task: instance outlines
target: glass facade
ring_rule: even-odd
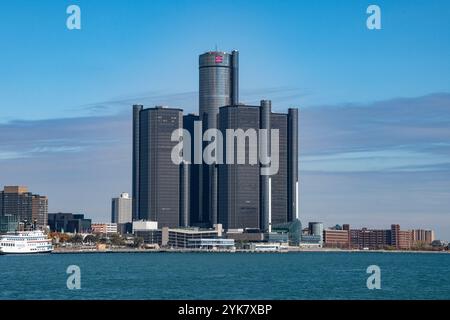
[[[0,233],[14,232],[18,230],[18,221],[17,216],[9,215],[0,216]]]
[[[212,128],[217,128],[218,120],[219,108],[224,106],[233,105],[238,103],[238,52],[233,50],[232,54],[214,51],[205,53],[199,56],[199,114],[200,118],[203,122],[203,131]],[[210,226],[218,222],[218,174],[216,165],[204,165],[200,171],[200,175],[199,179],[200,185],[199,191],[202,196],[199,209],[203,215],[208,217]]]
[[[219,176],[218,219],[225,229],[255,228],[260,229],[260,168],[259,163],[255,164],[249,164],[250,143],[249,138],[246,138],[245,153],[245,164],[237,164],[237,142],[234,138],[234,150],[229,150],[228,146],[231,145],[225,133],[227,129],[241,129],[245,132],[248,129],[253,129],[256,134],[257,140],[257,130],[260,126],[259,115],[259,107],[246,106],[240,105],[239,106],[221,107],[219,117],[219,129],[224,135],[224,144],[226,152],[234,152],[234,164],[222,164],[218,165]],[[253,148],[257,151],[257,146],[252,145]]]
[[[178,227],[180,214],[180,166],[173,163],[171,157],[172,148],[179,142],[171,142],[171,135],[174,130],[182,128],[183,122],[182,110],[178,109],[156,107],[141,110],[139,117],[140,122],[139,127],[139,199],[138,206],[139,219],[153,221],[158,221],[159,227]]]

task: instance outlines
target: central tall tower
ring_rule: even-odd
[[[239,96],[238,92],[239,90],[238,73],[239,65],[239,52],[235,50],[230,53],[214,51],[215,52],[207,52],[199,56],[199,114],[200,118],[203,122],[203,131],[212,128],[217,128],[219,108],[225,106],[238,104]],[[200,202],[200,213],[203,217],[203,220],[207,220],[212,225],[217,223],[217,187],[217,165],[204,165],[202,170],[200,170],[200,194],[203,196]]]

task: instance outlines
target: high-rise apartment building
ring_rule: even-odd
[[[412,238],[413,244],[423,243],[424,244],[430,245],[435,239],[435,234],[433,230],[415,229],[413,230],[412,231]]]
[[[29,192],[27,187],[21,186],[5,186],[3,191],[0,191],[0,215],[5,216],[12,216],[16,217],[18,222],[27,224],[40,229],[47,227],[48,213],[48,197],[35,194]]]
[[[134,204],[133,209],[134,219],[157,221],[161,227],[178,227],[180,223],[180,166],[173,163],[171,156],[172,148],[179,142],[171,142],[172,131],[183,128],[183,117],[181,109],[158,107],[145,109],[141,106],[133,106],[133,192]]]

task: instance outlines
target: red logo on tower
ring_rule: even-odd
[[[222,63],[223,61],[223,57],[221,56],[215,56],[215,63]]]

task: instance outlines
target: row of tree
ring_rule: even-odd
[[[85,244],[103,244],[117,246],[124,246],[141,247],[143,244],[143,239],[139,237],[133,237],[133,243],[131,244],[119,234],[103,235],[105,234],[89,234],[83,237],[83,235],[79,234],[72,234],[52,232],[53,233],[48,234],[55,244],[59,244],[68,243],[80,245]]]

